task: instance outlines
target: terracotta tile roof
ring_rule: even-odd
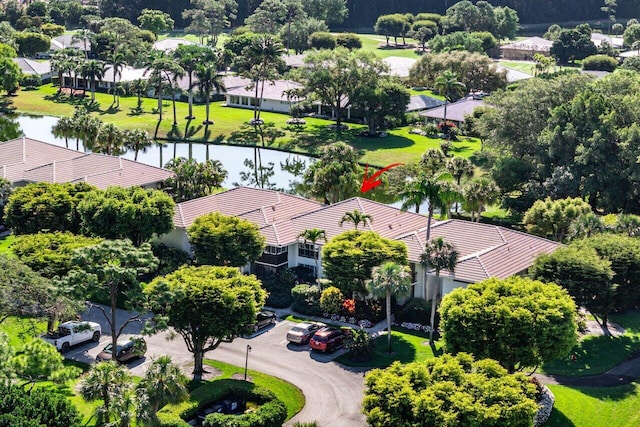
[[[75,182],[84,181],[102,189],[112,186],[132,187],[137,186],[151,186],[168,178],[174,174],[169,171],[118,157],[91,153],[84,153],[28,138],[20,138],[0,143],[0,176],[4,177],[13,183],[22,182]]]
[[[448,220],[433,225],[431,233],[433,237],[442,237],[451,243],[459,253],[459,262],[455,270],[456,281],[476,282],[491,277],[505,278],[521,272],[531,266],[536,256],[542,253],[551,253],[558,247],[558,243],[543,238],[493,225],[457,220]],[[419,259],[419,254],[410,252],[409,260]]]
[[[213,212],[221,212],[222,214],[239,216],[252,221],[260,227],[289,219],[295,215],[317,209],[323,205],[314,201],[272,190],[259,189],[246,187],[237,187],[220,193],[180,203],[176,207],[176,213],[174,217],[174,226],[185,228],[190,226],[198,216]]]

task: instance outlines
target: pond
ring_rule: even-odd
[[[254,148],[248,147],[194,143],[192,147],[192,157],[201,163],[208,158],[220,161],[228,172],[228,176],[222,186],[231,188],[235,184],[250,185],[242,180],[242,173],[249,173],[249,168],[244,163],[245,159],[254,160]],[[2,141],[24,135],[30,138],[58,145],[65,146],[65,140],[54,136],[51,129],[57,122],[58,118],[49,116],[38,116],[14,115],[12,116],[0,116],[0,137]],[[282,169],[281,164],[296,162],[304,162],[307,167],[314,159],[307,156],[266,149],[259,149],[263,167],[273,163],[273,176],[269,177],[269,182],[279,189],[289,190],[292,182],[296,180],[296,175]],[[153,166],[164,166],[174,155],[174,149],[177,157],[189,157],[189,143],[168,143],[161,149],[156,145],[150,148],[147,152],[138,154],[138,161]],[[121,157],[134,160],[134,152],[128,152]],[[69,139],[69,148],[75,149],[76,139]],[[79,149],[83,150],[81,142]]]

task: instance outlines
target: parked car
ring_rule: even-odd
[[[320,329],[327,326],[325,324],[317,322],[319,323],[299,323],[292,327],[288,332],[286,336],[287,340],[292,343],[299,344],[304,344],[308,343],[312,336]]]
[[[53,345],[63,353],[67,353],[72,346],[89,341],[98,342],[101,336],[101,327],[99,323],[84,321],[68,321],[60,324],[56,331],[45,334],[41,336],[43,340]]]
[[[276,320],[276,313],[266,310],[264,310],[257,313],[256,318],[256,323],[250,325],[248,329],[253,332],[258,332],[259,330],[271,325],[275,324]]]
[[[331,352],[343,346],[347,335],[346,330],[332,327],[325,327],[316,332],[310,340],[309,343],[311,348],[323,352]]]
[[[117,346],[115,359],[117,362],[124,363],[144,356],[147,349],[146,341],[142,337],[132,336],[120,341],[118,341]],[[108,361],[113,359],[113,350],[112,343],[110,343],[96,356],[96,361]]]

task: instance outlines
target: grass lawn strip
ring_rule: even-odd
[[[8,248],[13,242],[15,240],[15,236],[13,235],[9,235],[4,237],[0,238],[0,254],[12,255],[12,251]]]

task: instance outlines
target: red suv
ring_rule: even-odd
[[[309,342],[311,348],[323,352],[331,352],[343,345],[346,338],[346,334],[344,330],[332,327],[326,327],[316,332]]]

